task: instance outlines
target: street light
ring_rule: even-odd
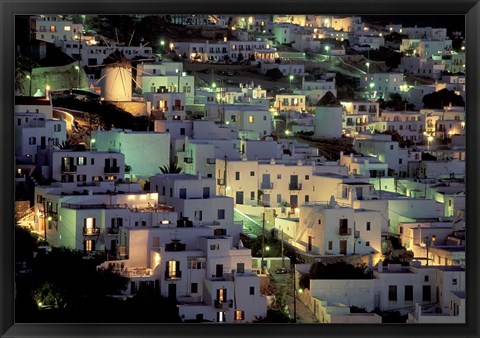
[[[78,88],[80,88],[80,68],[77,64],[74,68],[77,72]]]
[[[90,150],[92,150],[92,146],[95,144],[96,140],[93,138],[91,139],[90,140]]]
[[[434,140],[433,136],[428,136],[427,139],[427,149],[429,152],[430,148],[430,143]]]
[[[371,99],[372,97],[372,89],[374,88],[375,84],[376,83],[371,82],[369,85],[369,95]]]
[[[295,76],[291,75],[289,77],[290,85],[289,83],[290,88],[289,88],[291,91],[292,81],[294,78],[294,77]]]
[[[366,62],[367,71],[367,75],[369,73],[369,69],[370,63],[368,62]]]
[[[29,81],[29,96],[31,96],[31,92],[32,84],[31,76],[29,75],[26,76],[26,77]]]
[[[330,61],[330,59],[329,50],[330,48],[327,44],[324,48],[326,52],[328,57],[328,61]]]

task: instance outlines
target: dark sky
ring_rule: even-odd
[[[463,32],[463,37],[465,32],[465,15],[369,15],[363,16],[362,14],[362,21],[368,23],[380,25],[395,24],[400,24],[405,27],[412,27],[416,25],[422,27],[447,28],[447,35],[450,35],[452,31],[459,31]]]

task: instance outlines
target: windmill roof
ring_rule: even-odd
[[[316,106],[328,106],[332,107],[341,106],[341,104],[340,102],[331,91],[329,91],[317,102]]]
[[[116,49],[116,50],[107,56],[102,64],[103,65],[109,65],[119,63],[123,63],[125,62],[130,63],[130,62],[125,56],[123,52],[118,49]]]

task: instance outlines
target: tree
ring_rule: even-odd
[[[162,174],[180,174],[183,169],[183,168],[178,166],[175,162],[170,162],[169,164],[159,168]]]
[[[266,76],[269,77],[271,81],[275,81],[279,80],[283,77],[283,73],[277,68],[271,68],[273,69],[269,69],[266,73]]]
[[[431,109],[442,109],[446,106],[450,105],[456,106],[460,106],[464,107],[465,103],[462,96],[458,95],[452,90],[442,89],[440,91],[425,95],[422,100],[423,104],[424,104],[424,108]]]

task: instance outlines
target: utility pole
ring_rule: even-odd
[[[295,263],[293,266],[293,296],[294,302],[293,300],[294,314],[294,320],[295,324],[297,322],[296,307],[296,289],[295,272]]]
[[[283,233],[283,229],[282,227],[281,236],[281,246],[282,262],[282,268],[286,267],[285,266],[284,261],[285,263],[284,254],[284,244],[283,239],[284,241]]]
[[[261,267],[261,271],[263,274],[264,262],[265,242],[265,211],[262,215],[262,250]]]
[[[227,193],[227,156],[225,155],[224,159],[225,163],[224,170],[224,194],[226,197]]]

